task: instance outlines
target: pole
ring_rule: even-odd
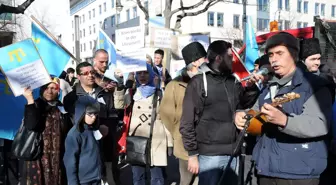
[[[80,60],[80,42],[79,40],[80,38],[79,31],[80,33],[79,28],[79,16],[77,15],[75,15],[75,48],[76,58],[79,62]]]

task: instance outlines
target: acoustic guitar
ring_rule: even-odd
[[[264,114],[258,111],[252,109],[246,113],[252,116],[253,116],[247,129],[247,131],[249,134],[258,136],[261,135],[262,131],[262,128],[263,124],[267,123],[267,119]],[[300,95],[296,93],[292,92],[286,94],[281,97],[277,97],[274,99],[272,101],[271,105],[275,107],[299,98],[300,98]]]

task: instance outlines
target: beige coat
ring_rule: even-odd
[[[179,131],[180,125],[180,121],[182,114],[182,106],[185,93],[187,84],[181,80],[172,80],[167,86],[165,90],[165,94],[161,103],[160,113],[162,121],[168,130],[169,130],[173,137],[174,141],[174,154],[177,158],[185,160],[188,160],[188,155],[183,145],[182,138],[182,137]]]
[[[173,146],[172,139],[171,135],[164,125],[162,123],[159,115],[158,114],[154,125],[153,132],[151,151],[151,166],[167,166],[167,148]],[[136,127],[141,123],[141,125],[137,128],[135,132],[135,136],[149,137],[151,119],[152,109],[152,102],[154,95],[145,99],[139,100],[134,102],[131,120],[129,131],[129,136],[133,133]],[[127,101],[130,97],[126,97],[126,105],[128,101]],[[143,118],[144,122],[140,120],[140,116]],[[156,111],[158,112],[159,108],[159,103]],[[135,96],[139,94],[136,92]],[[146,119],[147,116],[147,121]]]

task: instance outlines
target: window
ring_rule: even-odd
[[[288,11],[290,10],[290,0],[285,0],[285,10]]]
[[[83,29],[83,37],[85,37],[85,29]]]
[[[325,4],[321,4],[321,15],[324,16],[325,16]]]
[[[282,10],[282,0],[278,0],[278,10]]]
[[[80,24],[82,19],[81,18],[83,17],[79,16],[79,20]]]
[[[133,16],[134,18],[137,17],[137,7],[135,7],[137,6],[133,7]]]
[[[74,21],[72,21],[72,29],[74,26]]]
[[[111,16],[111,25],[112,27],[115,26],[115,15]]]
[[[82,31],[80,31],[80,38],[82,38]]]
[[[91,11],[89,11],[88,15],[89,13],[89,21],[91,18]]]
[[[72,34],[72,41],[74,41],[74,34]]]
[[[239,2],[239,0],[233,0],[233,4],[234,3],[238,4]]]
[[[72,46],[72,54],[74,54],[75,50],[74,46],[73,48]]]
[[[94,27],[96,27],[94,23],[93,26],[93,33],[96,33],[96,28]]]
[[[89,42],[90,47],[90,51],[92,48],[92,41]]]
[[[302,28],[302,22],[297,22],[297,28]]]
[[[217,26],[219,27],[223,27],[223,18],[224,14],[222,13],[217,13]]]
[[[111,0],[112,9],[113,7],[114,9],[115,4],[114,0]]]
[[[239,15],[233,15],[233,27],[239,29],[240,25],[239,23],[240,23],[239,19]]]
[[[82,19],[84,24],[85,20],[85,15],[83,13],[83,18]]]
[[[297,3],[297,12],[300,13],[302,12],[302,6],[301,8],[302,4],[302,0],[298,0]]]
[[[103,6],[99,5],[99,14],[103,13],[102,12],[102,7]]]
[[[127,21],[130,20],[130,9],[126,10],[126,13]]]
[[[91,35],[92,34],[91,30],[91,26],[89,26],[89,34]]]
[[[82,51],[82,45],[81,43],[80,47],[81,53]]]
[[[304,13],[307,14],[308,12],[308,1],[304,1]]]
[[[120,22],[120,14],[117,14],[117,17],[116,24],[119,24]]]
[[[99,27],[102,28],[102,21],[99,22]]]
[[[335,14],[336,12],[335,13],[336,9],[336,5],[332,5],[331,10],[331,16],[334,17],[336,16]]]
[[[148,1],[146,1],[144,2],[144,6],[148,11]]]
[[[315,15],[319,15],[319,3],[315,3]]]
[[[290,29],[290,21],[285,21],[285,26],[284,24],[285,28],[284,27],[285,30]]]
[[[103,6],[104,4],[104,11],[105,13],[107,9],[106,8],[106,2],[104,2]]]
[[[260,31],[264,31],[268,29],[269,25],[269,19],[264,19],[258,18],[257,21],[257,30]]]
[[[93,18],[95,17],[95,9],[92,10]]]
[[[304,22],[303,25],[304,29],[306,27],[308,27],[308,23],[306,22]]]
[[[86,43],[82,44],[84,45],[84,53],[86,50]]]
[[[214,12],[208,12],[208,26],[214,26]]]
[[[257,0],[257,10],[260,11],[267,11],[268,9],[269,0]]]

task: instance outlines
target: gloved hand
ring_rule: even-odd
[[[168,147],[167,154],[168,152],[168,156],[172,156],[173,154],[173,147]]]

